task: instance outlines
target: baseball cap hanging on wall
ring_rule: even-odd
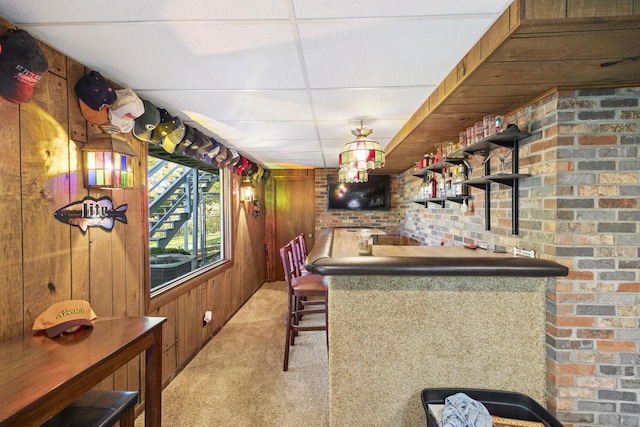
[[[135,119],[132,133],[139,140],[148,142],[154,129],[157,127],[160,122],[160,113],[157,107],[149,101],[143,99],[144,113]]]
[[[117,101],[117,96],[115,88],[97,71],[92,71],[91,73],[80,78],[76,84],[75,89],[77,95],[79,99],[79,103],[82,114],[88,122],[99,125],[107,123],[108,119],[108,109]]]
[[[158,108],[160,115],[160,121],[153,131],[149,142],[159,145],[162,145],[165,150],[170,153],[174,153],[176,145],[180,143],[184,139],[186,131],[186,127],[177,116],[172,116],[166,109]]]
[[[121,133],[127,133],[132,131],[134,126],[134,120],[141,116],[145,112],[145,108],[143,102],[132,89],[122,89],[120,90],[116,90],[117,98],[116,102],[110,107],[108,112],[109,122],[119,128]]]
[[[24,30],[13,29],[0,36],[0,95],[14,102],[21,103],[26,103],[30,101],[36,85],[48,68],[48,60],[33,37]]]

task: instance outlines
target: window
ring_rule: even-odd
[[[160,147],[150,144],[148,165],[149,212],[150,281],[151,295],[156,295],[181,283],[186,279],[223,263],[228,259],[228,243],[225,237],[226,214],[228,178],[218,168],[186,156],[172,155],[166,152]]]

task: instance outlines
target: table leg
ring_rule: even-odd
[[[153,345],[146,349],[145,366],[145,427],[161,427],[161,403],[162,381],[162,328],[158,327],[154,329],[154,341]]]

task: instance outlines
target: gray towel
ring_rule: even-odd
[[[464,393],[459,393],[445,398],[445,405],[442,411],[442,419],[440,423],[440,427],[492,427],[492,420],[488,411],[481,402],[472,399]]]

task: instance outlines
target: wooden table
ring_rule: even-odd
[[[29,333],[15,339],[0,344],[0,426],[38,426],[145,350],[145,425],[156,427],[161,425],[162,357],[162,324],[167,319],[162,317],[122,317],[118,318],[99,318],[93,327],[51,339],[42,332],[33,334]]]

